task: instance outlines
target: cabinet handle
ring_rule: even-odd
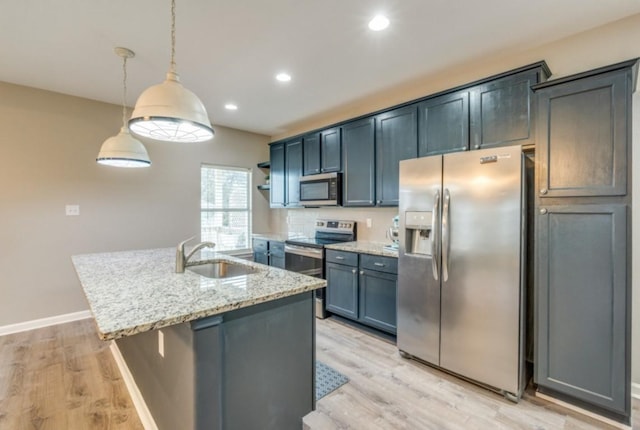
[[[539,212],[540,212],[540,214],[544,215],[548,213],[546,212],[548,212],[546,208],[541,208]]]
[[[345,258],[341,256],[336,256],[335,259],[338,260],[344,260]]]
[[[354,274],[358,271],[356,269],[352,269],[352,273]]]
[[[382,263],[376,262],[374,262],[374,265],[380,267],[385,267],[386,265]]]
[[[542,195],[546,195],[548,193],[548,189],[544,188],[540,190],[540,194]]]
[[[481,145],[479,144],[477,144],[473,147],[476,149],[480,149],[481,147]]]
[[[377,200],[377,204],[381,204],[383,202],[381,200]]]
[[[364,271],[361,270],[359,273],[361,274],[359,275],[364,275]]]

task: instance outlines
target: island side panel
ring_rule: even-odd
[[[224,380],[222,392],[224,429],[269,430],[302,429],[302,418],[315,408],[315,325],[313,293],[308,292],[232,312],[224,316],[222,336],[224,340]],[[198,428],[214,428],[207,425]]]
[[[164,336],[164,358],[159,354],[158,343],[158,331],[155,330],[121,338],[115,341],[159,429],[195,429],[195,414],[194,407],[195,403],[194,388],[195,369],[194,360],[194,336],[189,324],[179,324],[161,329]]]
[[[302,418],[315,408],[315,322],[312,291],[191,322],[163,328],[165,346],[164,359],[158,352],[158,330],[120,338],[116,342],[159,429],[214,430],[230,429],[257,430],[273,429],[282,430],[302,428]]]

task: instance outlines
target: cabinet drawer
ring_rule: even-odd
[[[332,250],[326,250],[326,261],[350,266],[358,266],[358,254],[356,253],[342,251]]]
[[[389,273],[397,274],[397,265],[398,261],[397,258],[389,257],[367,254],[361,254],[360,261],[360,266],[362,269],[366,269]]]
[[[267,252],[268,248],[268,241],[263,239],[253,239],[253,251],[256,252]]]
[[[270,255],[273,257],[280,257],[284,258],[284,242],[280,242],[270,241],[269,243],[269,247]]]

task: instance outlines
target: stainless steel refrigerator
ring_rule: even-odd
[[[416,358],[487,386],[515,401],[520,397],[524,388],[524,325],[525,199],[524,162],[521,146],[510,146],[441,155],[400,161],[400,230],[398,280],[398,319],[397,344],[403,356]]]

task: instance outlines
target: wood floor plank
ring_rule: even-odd
[[[323,362],[349,377],[350,381],[317,402],[317,409],[305,418],[305,425],[311,430],[356,429],[374,429],[394,430],[398,429],[471,430],[520,430],[541,430],[614,429],[614,427],[534,397],[532,392],[527,392],[517,405],[497,394],[419,362],[400,357],[395,346],[386,341],[331,319],[317,321],[317,359]]]
[[[94,324],[90,319],[71,323],[0,337],[0,405],[0,430],[65,429],[73,430],[100,429],[143,429],[125,385],[111,355],[108,342],[99,341]]]

